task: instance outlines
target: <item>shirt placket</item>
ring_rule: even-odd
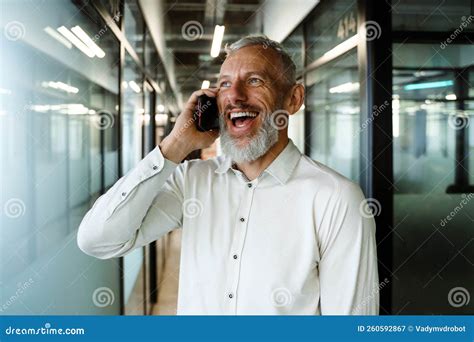
[[[238,288],[240,277],[241,261],[245,243],[245,239],[250,219],[250,215],[254,192],[258,183],[258,179],[251,181],[245,181],[241,175],[237,175],[240,176],[239,186],[245,187],[239,206],[237,214],[235,218],[235,225],[231,247],[228,257],[228,265],[229,275],[226,288],[227,288],[227,292],[226,297],[228,304],[227,306],[230,314],[237,314],[237,302],[239,299]]]

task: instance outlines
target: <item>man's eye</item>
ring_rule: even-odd
[[[257,85],[261,83],[262,81],[260,79],[256,78],[251,78],[248,80],[249,84],[253,85]]]
[[[224,87],[225,88],[230,86],[230,82],[226,81],[224,81],[220,83],[220,87]]]

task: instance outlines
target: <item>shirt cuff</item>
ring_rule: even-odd
[[[115,210],[117,208],[121,205],[138,185],[152,177],[158,174],[167,178],[171,175],[178,165],[164,157],[158,145],[131,170],[124,176],[110,202],[107,212],[107,217],[110,217]]]

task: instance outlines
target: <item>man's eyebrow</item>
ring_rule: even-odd
[[[249,71],[244,74],[244,76],[248,76],[254,74],[258,75],[262,77],[268,77],[267,73],[265,72],[254,70],[256,71]],[[225,78],[229,78],[232,76],[226,74],[224,75],[219,76],[218,81],[219,81]]]
[[[225,78],[229,78],[231,76],[229,75],[220,75],[218,79],[218,81],[219,81]]]

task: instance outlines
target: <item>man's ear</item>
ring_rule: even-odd
[[[292,87],[290,91],[290,96],[288,99],[288,111],[290,115],[291,115],[297,112],[301,107],[304,102],[305,89],[303,85],[299,83],[298,83],[293,86]]]

